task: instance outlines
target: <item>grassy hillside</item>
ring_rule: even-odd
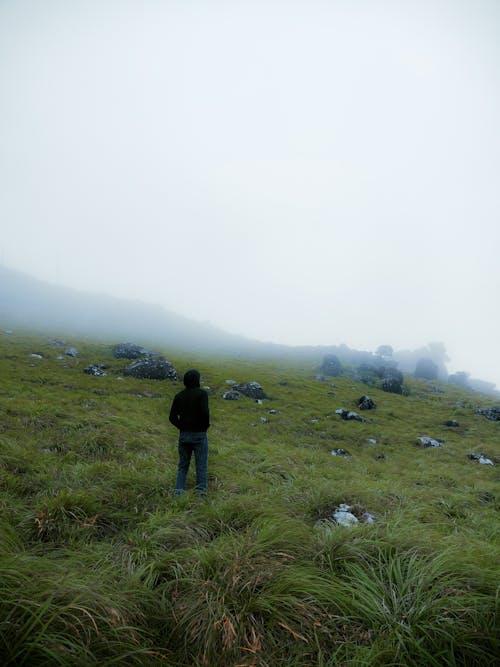
[[[177,462],[176,433],[166,420],[171,400],[182,384],[125,378],[121,373],[127,361],[113,359],[110,346],[77,340],[67,341],[80,352],[74,359],[42,337],[0,334],[0,611],[0,652],[3,665],[80,665],[253,666],[493,665],[499,653],[499,532],[500,424],[475,413],[475,407],[493,406],[492,399],[451,386],[438,386],[406,378],[407,396],[388,394],[341,376],[333,384],[315,380],[317,368],[309,362],[264,362],[177,355],[159,349],[181,373],[194,366],[202,371],[202,385],[210,387],[211,415],[208,499],[197,499],[191,470],[188,493],[181,499],[172,497]],[[270,398],[259,404],[250,399],[223,401],[227,380],[259,382]],[[331,515],[343,503],[361,522],[348,528],[336,524]],[[360,412],[367,422],[343,421],[334,411],[340,407]],[[108,365],[106,378],[86,375],[82,369],[97,361]],[[441,448],[425,448],[415,445],[419,435],[445,440]],[[378,404],[374,411],[358,411],[356,401],[366,393]],[[470,453],[484,454],[497,465],[482,465],[467,458]],[[332,449],[345,449],[351,457],[332,456]],[[458,428],[443,425],[448,419],[458,420]]]

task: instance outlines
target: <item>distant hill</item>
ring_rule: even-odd
[[[155,345],[185,351],[256,358],[299,358],[319,367],[325,354],[336,354],[343,365],[355,367],[361,363],[376,364],[381,361],[374,353],[351,349],[347,345],[315,346],[288,346],[258,341],[239,335],[231,334],[206,322],[198,322],[179,315],[159,305],[148,304],[138,300],[121,299],[102,294],[85,292],[44,282],[26,274],[0,266],[0,328],[20,328],[80,338],[107,339],[111,342],[133,342],[147,346]],[[448,374],[442,359],[446,356],[443,344],[434,343],[418,350],[394,352],[393,360],[401,371],[413,375],[418,358],[429,356],[440,364],[440,380],[446,382]],[[494,384],[467,377],[466,388],[498,396]]]
[[[253,351],[260,354],[286,348],[280,346],[256,342],[241,336],[230,334],[207,323],[200,323],[176,314],[162,307],[149,304],[136,300],[121,299],[102,294],[84,292],[51,284],[5,267],[0,267],[0,324],[3,328],[23,327],[67,335],[117,339],[119,341],[131,339],[142,344],[153,343],[174,347],[181,350],[191,350],[216,353],[249,353]]]

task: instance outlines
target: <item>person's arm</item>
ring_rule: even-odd
[[[180,429],[180,423],[177,397],[175,397],[172,403],[169,415],[169,419],[170,423],[178,429]]]

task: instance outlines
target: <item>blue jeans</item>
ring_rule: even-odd
[[[206,495],[207,491],[208,442],[208,440],[206,432],[193,432],[181,431],[179,435],[178,448],[179,457],[175,491],[175,495],[181,495],[185,492],[187,474],[189,469],[191,459],[193,452],[195,457],[196,475],[196,487],[198,495]]]

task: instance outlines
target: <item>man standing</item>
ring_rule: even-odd
[[[193,451],[195,456],[196,474],[196,486],[198,495],[205,496],[207,492],[207,479],[208,447],[207,430],[210,426],[209,417],[208,395],[206,391],[200,388],[200,373],[194,369],[186,372],[183,379],[185,388],[174,397],[170,411],[169,420],[179,431],[178,449],[179,457],[175,491],[175,495],[182,495],[185,491],[187,475]]]

